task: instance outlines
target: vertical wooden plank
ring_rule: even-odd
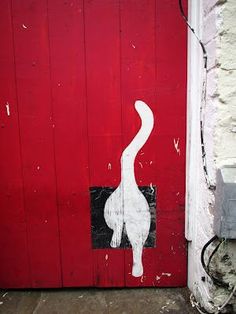
[[[85,71],[84,38],[83,1],[79,0],[71,2],[49,0],[49,5],[48,9],[49,17],[50,51],[52,82],[53,108],[53,123],[55,135],[55,143],[57,178],[58,194],[58,202],[60,218],[61,249],[62,255],[63,286],[93,286],[93,266],[92,261],[91,238],[90,198],[89,191],[88,158],[87,114],[86,109]]]
[[[90,186],[105,187],[116,187],[120,182],[121,131],[121,110],[120,87],[120,39],[119,16],[119,1],[105,1],[94,0],[96,1],[85,1],[85,37],[86,59],[87,87],[88,123],[89,149]],[[124,253],[122,249],[109,249],[93,249],[94,263],[94,284],[97,286],[124,286]]]
[[[155,119],[154,128],[147,142],[137,155],[135,163],[135,172],[137,184],[143,186],[157,185],[157,178],[155,170],[155,161],[157,156],[158,148],[155,143],[158,126],[158,122],[156,118],[156,108],[159,104],[156,98],[156,94],[157,90],[156,83],[155,60],[156,56],[155,37],[155,0],[147,0],[138,2],[134,0],[129,1],[121,0],[121,55],[122,108],[124,143],[124,148],[129,144],[138,131],[141,125],[139,116],[134,107],[135,100],[142,100],[152,109]],[[136,278],[132,276],[131,272],[133,263],[132,250],[130,249],[125,251],[125,265],[126,269],[125,273],[127,286],[149,286],[153,284],[153,274],[155,262],[154,253],[155,248],[143,248],[143,262],[144,272],[143,276]]]
[[[178,2],[173,0],[163,1],[157,0],[156,12],[157,18],[157,31],[156,35],[157,57],[157,75],[158,97],[157,118],[159,122],[159,134],[157,146],[161,148],[161,153],[157,157],[156,170],[158,174],[159,198],[159,210],[157,227],[159,240],[159,251],[157,250],[156,260],[158,260],[159,269],[156,268],[157,284],[163,286],[169,285],[176,286],[186,285],[186,244],[184,236],[184,210],[185,188],[185,143],[186,139],[185,135],[186,121],[186,91],[187,39],[187,34],[186,29],[183,25],[182,17],[179,13]],[[187,13],[187,1],[183,1],[186,11]]]
[[[61,271],[56,196],[56,185],[54,163],[53,134],[53,128],[51,106],[50,73],[48,38],[47,1],[33,1],[27,0],[17,1],[13,0],[13,13],[14,35],[16,62],[16,72],[19,107],[19,115],[22,150],[24,183],[25,189],[25,206],[26,210],[29,235],[29,243],[30,263],[32,274],[32,287],[57,287],[61,286]]]
[[[123,0],[121,5],[122,49],[122,91],[124,140],[125,146],[130,142],[140,125],[139,118],[133,107],[135,100],[140,99],[146,102],[152,110],[154,115],[154,128],[147,142],[136,158],[135,171],[138,185],[157,186],[157,215],[156,238],[156,248],[144,248],[143,255],[144,275],[140,278],[131,277],[132,257],[131,251],[126,253],[126,285],[131,286],[144,285],[148,286],[153,285],[165,286],[186,285],[186,254],[184,234],[184,196],[185,168],[185,145],[186,69],[186,28],[181,24],[182,22],[178,7],[178,3],[172,0],[166,1],[157,1],[148,0],[140,2]]]
[[[14,53],[11,12],[11,3],[7,0],[1,1],[0,20],[0,35],[1,39],[0,60],[0,149],[1,153],[0,172],[1,179],[0,182],[0,253],[0,288],[15,288],[30,287],[30,276],[27,241],[27,233],[24,208],[23,183],[22,178],[21,159],[18,118],[16,89],[15,82]]]

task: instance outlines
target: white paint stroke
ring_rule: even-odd
[[[135,177],[134,168],[134,164],[137,154],[146,142],[149,137],[154,125],[154,118],[151,110],[146,103],[138,99],[135,103],[135,108],[141,119],[141,126],[138,132],[129,145],[124,150],[121,157],[121,181],[118,187],[109,197],[106,202],[104,210],[104,217],[108,227],[112,229],[113,233],[110,245],[115,248],[120,246],[123,228],[125,224],[125,230],[132,247],[133,253],[133,258],[132,275],[135,277],[139,277],[143,275],[142,255],[144,245],[149,233],[151,219],[149,206],[147,201],[142,193],[139,189]]]
[[[142,169],[143,167],[143,165],[140,161],[139,164]]]
[[[162,272],[160,276],[156,275],[156,280],[159,281],[163,275],[164,276],[171,277],[171,273],[167,273],[163,272],[163,274]]]
[[[154,189],[152,183],[150,183],[150,186],[152,193],[153,194],[155,190]]]
[[[10,106],[8,102],[7,101],[6,106],[7,116],[10,116]]]
[[[174,137],[174,141],[173,139],[175,149],[178,155],[180,155],[179,141],[180,140],[178,137],[177,141]]]

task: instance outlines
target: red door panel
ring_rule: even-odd
[[[98,286],[102,287],[171,286],[181,286],[186,284],[186,252],[184,232],[185,153],[186,77],[186,30],[179,11],[177,1],[145,0],[105,0],[45,1],[33,0],[16,1],[4,0],[0,5],[0,31],[3,48],[0,52],[0,123],[1,171],[0,194],[0,284],[1,288],[16,287],[43,287]],[[138,187],[136,192],[147,205],[150,213],[150,226],[142,251],[143,273],[135,277],[132,271],[134,249],[131,245],[126,204],[133,196],[131,187],[122,185],[126,172],[121,170],[122,155],[143,124],[134,106],[136,100],[144,101],[153,113],[154,125],[148,138],[137,154],[134,164],[134,172]],[[115,211],[114,221],[122,220],[121,242],[114,248],[110,247],[113,233],[106,217],[107,203],[119,191],[123,193],[115,204],[121,209]],[[143,227],[142,219],[134,231],[138,233]]]
[[[10,1],[5,0],[1,2],[1,17],[0,21],[1,37],[0,62],[0,78],[1,82],[0,87],[0,112],[1,116],[0,125],[0,151],[1,155],[0,170],[0,251],[0,278],[1,286],[6,288],[11,287],[21,288],[26,286],[30,286],[30,274],[28,250],[27,235],[27,226],[24,205],[24,190],[21,165],[22,167],[19,127],[17,101],[15,77],[13,35],[11,11]],[[4,32],[4,37],[1,33]]]
[[[52,100],[53,114],[51,124],[54,132],[55,150],[55,165],[57,181],[57,192],[61,248],[62,276],[63,286],[89,286],[93,285],[93,269],[91,245],[90,209],[88,154],[87,121],[86,94],[86,84],[85,65],[83,1],[79,1],[73,2],[73,5],[64,1],[54,1],[48,1],[48,12],[50,47]]]
[[[58,223],[54,147],[52,121],[52,111],[50,71],[50,62],[48,37],[47,1],[32,1],[25,0],[21,1],[13,1],[12,9],[14,50],[15,56],[15,74],[19,116],[19,122],[22,157],[22,168],[24,184],[24,190],[25,208],[28,231],[28,252],[30,261],[31,281],[32,287],[44,286],[49,287],[54,287],[61,286],[61,271]]]

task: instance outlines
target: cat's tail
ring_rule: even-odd
[[[138,132],[129,145],[124,150],[122,155],[122,159],[126,158],[130,159],[134,161],[135,158],[138,152],[143,146],[146,142],[149,137],[154,125],[154,118],[152,110],[149,107],[146,103],[138,99],[135,103],[135,108],[139,115],[141,119],[141,126]]]

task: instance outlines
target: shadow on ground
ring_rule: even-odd
[[[189,301],[189,291],[185,288],[172,288],[158,289],[152,288],[120,289],[97,289],[93,288],[89,289],[81,289],[25,290],[0,290],[0,314],[66,314],[89,313],[130,314],[160,313],[179,314],[197,313],[191,305]]]

